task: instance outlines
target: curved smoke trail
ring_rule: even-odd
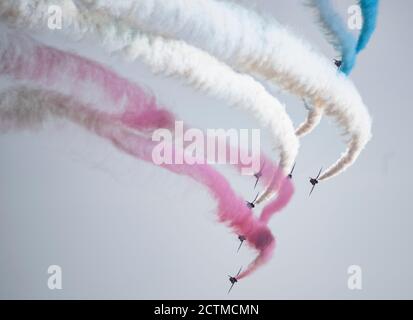
[[[48,88],[58,90],[69,95],[74,95],[85,100],[89,101],[91,87],[100,94],[99,104],[105,104],[104,109],[108,109],[125,110],[123,121],[131,127],[138,126],[140,130],[163,128],[174,129],[175,117],[164,108],[157,106],[155,98],[149,95],[139,86],[119,76],[114,72],[91,60],[41,44],[21,33],[7,30],[0,35],[0,74],[12,76],[17,79],[23,79]],[[261,161],[266,163],[262,171],[262,182],[270,183],[272,175],[279,171],[272,163],[261,154]],[[232,164],[241,172],[242,164]]]
[[[319,107],[329,116],[333,117],[343,129],[343,133],[347,136],[347,149],[336,162],[332,165],[320,176],[320,180],[326,180],[339,174],[348,168],[357,158],[371,137],[371,120],[367,109],[352,82],[343,75],[337,74],[334,64],[272,18],[260,16],[254,12],[234,3],[211,0],[194,0],[190,2],[182,0],[127,0],[123,1],[93,0],[89,1],[77,0],[76,2],[97,10],[107,10],[123,20],[145,30],[184,40],[201,48],[220,58],[239,71],[256,74],[307,100],[314,106],[319,101]]]
[[[371,37],[375,30],[377,21],[379,2],[379,0],[360,0],[360,5],[362,13],[363,19],[363,24],[361,32],[358,41],[356,51],[358,53],[364,49],[367,45]]]
[[[359,0],[359,4],[363,18],[362,28],[357,40],[353,35],[348,28],[346,23],[334,9],[333,5],[331,0],[308,0],[308,4],[315,9],[318,15],[319,21],[329,41],[337,51],[341,54],[342,64],[340,69],[344,74],[349,75],[355,65],[357,54],[366,47],[375,29],[377,20],[379,1],[377,0]]]
[[[158,106],[154,97],[148,94],[139,86],[118,75],[111,70],[91,60],[41,44],[24,34],[6,29],[0,35],[0,74],[11,76],[19,80],[32,81],[36,84],[51,89],[58,90],[66,94],[75,96],[91,103],[94,99],[98,100],[102,109],[111,110],[129,110],[125,116],[132,112],[140,117],[135,116],[134,121],[137,125],[142,124],[149,128],[155,129],[160,127],[173,129],[175,119],[165,108]],[[154,117],[155,113],[150,113],[148,117],[143,117],[148,109],[150,111],[157,110],[158,116]],[[91,98],[91,92],[97,93],[98,97]]]
[[[258,221],[266,226],[270,220],[272,216],[281,211],[290,201],[294,192],[294,188],[291,179],[286,178],[282,170],[273,164],[270,159],[266,158],[264,154],[259,155],[262,164],[260,171],[261,175],[260,179],[260,183],[266,185],[273,190],[277,189],[277,197],[266,205],[263,209],[259,217]],[[273,253],[275,247],[275,243],[272,239],[272,235],[265,232],[260,228],[255,228],[251,218],[246,218],[242,215],[237,218],[222,219],[222,212],[219,216],[221,222],[228,222],[229,226],[235,230],[238,235],[242,235],[246,237],[247,243],[251,245],[254,249],[258,250],[259,254],[249,266],[236,278],[241,279],[246,277],[252,273],[262,265],[269,261]],[[241,172],[243,167],[241,163],[237,163],[233,165]],[[126,122],[129,126],[136,122],[130,117]],[[226,151],[229,155],[232,151],[229,146]],[[120,117],[124,120],[126,117]],[[240,153],[240,150],[235,151]]]
[[[162,127],[173,128],[174,118],[167,110],[158,107],[154,98],[148,95],[138,86],[121,77],[99,64],[84,58],[39,44],[30,38],[17,32],[6,31],[0,35],[0,74],[9,76],[55,90],[62,91],[69,96],[75,96],[79,99],[87,100],[91,93],[90,88],[91,86],[102,95],[101,103],[107,104],[103,109],[107,109],[111,106],[116,106],[117,113],[109,112],[111,121],[120,123],[127,128],[132,128],[144,132]],[[232,218],[228,220],[221,213],[220,217],[238,232],[246,236],[247,242],[260,251],[259,257],[254,262],[248,270],[254,269],[269,259],[272,248],[261,245],[260,234],[255,232],[250,233],[246,231],[251,222],[248,218],[244,221],[243,215],[238,218],[233,214],[227,213]],[[28,115],[19,119],[20,126],[29,126],[30,122],[37,122],[43,117],[51,112],[61,109],[50,109],[45,102],[45,108],[37,107],[39,113],[23,110],[13,114],[2,112],[3,129],[14,128],[10,124],[10,120],[22,114]],[[279,172],[271,162],[261,155],[266,164],[262,172],[262,181],[271,181],[274,172]],[[285,204],[280,202],[280,196],[275,200],[278,204],[269,203],[273,214],[282,209]],[[173,167],[174,172],[189,170],[186,166],[181,168]],[[289,200],[293,190],[291,193],[281,195]],[[77,121],[82,120],[82,113],[80,112]],[[21,94],[24,99],[31,95]],[[236,212],[245,210],[238,207]],[[244,200],[241,205],[246,208]],[[13,97],[12,93],[6,97]],[[14,97],[20,96],[14,93]],[[30,106],[23,103],[22,106]],[[222,188],[215,192],[221,192]],[[117,144],[122,144],[118,140]],[[28,89],[22,91],[28,92]]]
[[[354,67],[356,60],[356,54],[357,41],[348,28],[345,22],[335,10],[331,0],[308,0],[308,5],[314,8],[316,13],[317,13],[319,22],[329,42],[341,56],[341,65],[339,69],[345,74],[348,75]]]
[[[65,20],[65,30],[79,37],[89,34],[94,34],[103,42],[109,51],[113,52],[120,51],[132,60],[139,59],[145,63],[156,73],[161,73],[168,76],[177,76],[184,79],[186,83],[201,91],[208,93],[225,101],[229,104],[252,113],[262,127],[268,128],[272,136],[274,145],[280,155],[280,166],[286,174],[292,167],[298,152],[299,144],[292,123],[285,110],[278,100],[267,92],[264,87],[251,76],[240,74],[234,71],[230,67],[204,52],[183,42],[143,33],[129,26],[121,21],[114,20],[112,16],[98,11],[77,10],[72,1],[40,1],[30,1],[32,9],[29,13],[26,8],[27,1],[5,1],[0,6],[2,18],[20,26],[37,26],[45,24],[48,17],[46,8],[48,4],[59,4],[64,6]],[[268,197],[275,193],[268,188],[265,193]]]
[[[359,0],[359,3],[363,18],[363,22],[361,31],[357,39],[353,35],[348,28],[345,22],[334,9],[331,0],[307,0],[307,4],[311,7],[315,8],[317,13],[320,24],[328,40],[341,55],[341,65],[338,69],[346,75],[349,75],[355,66],[357,56],[360,51],[365,48],[375,29],[378,11],[379,0]],[[317,124],[312,119],[312,112],[309,112],[307,119],[302,125],[306,133],[312,130]],[[322,111],[318,111],[318,115],[321,120]]]
[[[317,103],[312,106],[312,108],[308,113],[305,121],[297,127],[296,131],[296,135],[300,137],[305,135],[311,132],[320,122],[322,118],[323,112],[322,110]]]
[[[0,94],[0,131],[4,132],[16,129],[20,129],[39,125],[50,117],[59,117],[69,120],[98,135],[110,141],[120,150],[139,159],[152,163],[152,151],[156,144],[150,140],[130,130],[122,124],[118,117],[106,112],[100,111],[95,107],[78,102],[75,98],[51,91],[34,89],[23,86],[11,89]],[[239,280],[251,273],[258,267],[270,259],[275,245],[275,240],[266,224],[255,218],[250,209],[245,206],[245,202],[232,191],[231,187],[223,176],[208,165],[199,164],[193,165],[186,165],[164,164],[162,167],[175,173],[188,176],[208,189],[209,193],[217,200],[219,221],[230,225],[236,233],[245,235],[252,246],[260,252],[252,264],[239,276]],[[170,151],[175,152],[172,145]]]

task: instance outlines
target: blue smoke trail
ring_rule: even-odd
[[[356,59],[356,53],[357,41],[348,29],[346,25],[339,15],[334,9],[330,0],[313,0],[310,5],[315,7],[318,11],[320,22],[328,40],[338,52],[340,52],[342,56],[342,62],[340,70],[347,75],[349,74],[354,66]]]
[[[360,0],[359,3],[363,18],[363,25],[357,41],[348,29],[344,21],[334,9],[330,0],[311,0],[309,4],[317,9],[322,27],[327,36],[328,40],[342,56],[342,62],[340,69],[344,74],[349,75],[355,65],[357,54],[366,47],[375,29],[378,11],[379,0]]]
[[[367,45],[371,37],[375,30],[376,26],[377,18],[378,14],[379,0],[360,0],[360,5],[362,13],[363,19],[363,24],[361,32],[357,43],[356,52],[358,53],[364,49]]]

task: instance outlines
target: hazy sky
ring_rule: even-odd
[[[302,140],[294,180],[296,192],[287,209],[271,220],[270,226],[278,242],[273,259],[265,266],[238,284],[228,297],[228,276],[252,260],[255,254],[245,247],[237,254],[238,239],[226,227],[217,223],[212,199],[204,189],[193,181],[122,154],[108,143],[65,121],[51,122],[42,130],[12,133],[0,136],[0,298],[130,298],[211,299],[368,298],[413,298],[412,219],[411,190],[413,156],[410,139],[412,133],[410,100],[412,46],[408,40],[413,2],[408,0],[382,0],[377,31],[367,49],[359,57],[357,65],[351,76],[373,117],[373,138],[354,166],[341,176],[319,185],[310,199],[308,177],[317,173],[318,169],[331,163],[345,149],[338,128],[327,119],[310,135]],[[72,42],[56,31],[35,36],[41,41],[94,59],[150,89],[162,103],[191,125],[203,128],[257,128],[258,124],[248,115],[183,85],[181,81],[152,75],[140,62],[131,64],[110,56],[94,41]],[[309,41],[332,59],[335,55],[314,22],[314,14],[299,1],[275,0],[256,0],[256,8],[272,13],[278,20]],[[226,167],[220,167],[238,192],[249,199],[254,197],[253,178],[239,177]],[[277,88],[270,88],[287,106],[288,112],[296,125],[306,115],[300,99],[278,93]],[[47,268],[55,264],[61,266],[63,273],[63,290],[49,290]],[[347,268],[351,265],[361,265],[363,290],[347,289]],[[341,14],[345,14],[346,6],[355,1],[340,1]],[[269,140],[264,136],[263,149],[270,151]]]

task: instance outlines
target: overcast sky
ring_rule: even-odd
[[[296,192],[287,209],[271,220],[270,226],[277,239],[277,247],[272,260],[254,274],[240,282],[228,296],[228,276],[253,260],[254,252],[245,247],[237,254],[238,239],[227,228],[216,222],[213,200],[201,185],[123,154],[106,142],[67,122],[51,122],[43,130],[12,133],[0,136],[0,298],[58,298],[219,299],[360,298],[413,298],[412,233],[413,214],[411,201],[412,163],[410,118],[413,114],[411,99],[412,49],[409,32],[413,2],[408,0],[382,0],[377,31],[368,47],[361,55],[351,76],[373,117],[373,138],[354,166],[342,175],[319,185],[310,199],[308,177],[317,173],[320,167],[329,165],[345,148],[336,126],[327,119],[310,135],[302,140],[294,180]],[[57,32],[35,35],[42,42],[92,58],[114,69],[120,74],[149,88],[161,102],[192,126],[204,128],[259,128],[250,116],[183,85],[182,81],[155,76],[141,63],[128,63],[119,58],[110,56],[94,41],[72,42]],[[332,58],[336,55],[321,35],[310,10],[299,1],[255,0],[257,9],[270,13]],[[249,199],[254,197],[254,178],[240,177],[226,167],[220,167],[238,192]],[[270,91],[283,100],[295,125],[303,119],[305,111],[300,100],[270,87]],[[59,264],[63,273],[63,290],[48,290],[47,267]],[[362,269],[362,290],[349,290],[347,268],[358,264]],[[340,1],[339,7],[342,15],[353,1]],[[262,149],[270,151],[269,138],[263,133]],[[0,87],[11,84],[1,78]],[[154,193],[159,193],[161,200],[155,199]]]

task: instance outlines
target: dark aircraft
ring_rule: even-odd
[[[247,200],[246,204],[247,202],[247,207],[252,208],[250,209],[255,208],[255,202],[258,197],[259,193],[257,193],[257,194],[253,201],[252,202],[248,202]]]
[[[336,68],[340,68],[342,64],[342,61],[340,60],[334,59],[333,61],[335,62],[333,63],[338,67]]]
[[[239,235],[238,238],[240,240],[240,244],[238,248],[237,252],[239,251],[243,243],[246,239],[246,237],[242,235]]]
[[[322,168],[321,168],[316,178],[311,178],[310,176],[310,183],[312,184],[312,188],[309,195],[310,196],[313,191],[315,187],[315,185],[319,183],[318,179],[322,171]]]
[[[310,105],[304,98],[303,100],[304,106],[306,110],[311,111],[313,110],[313,107],[311,106]]]
[[[242,267],[241,267],[238,272],[236,276],[230,276],[228,275],[230,283],[231,281],[231,286],[228,292],[228,295],[232,289],[234,285],[234,284],[238,282],[237,278],[240,273],[242,269]]]
[[[255,186],[254,184],[254,189],[255,189],[261,176],[262,176],[262,172],[264,165],[263,163],[263,165],[260,169],[260,171],[254,174],[254,176],[256,179]]]
[[[291,179],[292,179],[292,175],[296,164],[295,162],[291,170],[292,171],[288,174],[288,178]]]

